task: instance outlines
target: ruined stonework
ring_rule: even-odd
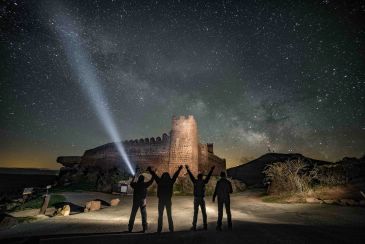
[[[193,116],[189,115],[188,117],[183,116],[177,117],[173,117],[172,122],[172,128],[169,134],[164,133],[162,137],[123,141],[122,143],[131,162],[143,170],[150,166],[155,169],[160,173],[167,171],[171,173],[175,172],[178,166],[188,164],[194,174],[201,172],[206,172],[214,165],[216,168],[213,174],[218,175],[221,171],[226,169],[226,164],[225,159],[220,158],[213,153],[213,144],[203,144],[199,143],[197,124]],[[101,168],[105,170],[124,167],[126,167],[116,148],[114,143],[109,143],[104,145],[85,151],[84,155],[78,159],[80,168]],[[67,167],[70,163],[70,157],[59,157],[56,161]]]
[[[182,117],[179,118],[173,117],[172,122],[172,129],[170,133],[170,143],[169,170],[171,174],[177,167],[182,164],[188,164],[192,172],[197,173],[199,168],[198,164],[198,140],[197,125],[195,120],[193,116],[189,116],[188,118]]]

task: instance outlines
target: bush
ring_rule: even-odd
[[[271,165],[267,166],[263,172],[266,176],[266,180],[270,183],[269,187],[268,192],[272,194],[292,193],[296,193],[307,192],[310,188],[312,178],[311,174],[306,171],[307,166],[302,160],[298,159],[299,160],[295,160],[284,162],[286,163],[281,162],[275,163]]]
[[[346,170],[343,165],[337,164],[333,164],[335,165],[327,165],[319,166],[315,165],[311,172],[311,175],[312,173],[314,179],[318,181],[318,183],[322,186],[332,186],[343,185],[347,183],[348,181]]]
[[[275,163],[267,166],[263,172],[266,176],[265,180],[269,183],[268,189],[268,193],[278,195],[300,193],[306,193],[310,190],[314,190],[318,186],[322,187],[343,185],[347,183],[346,171],[342,165],[335,164],[331,165],[309,165],[299,159],[295,160]]]

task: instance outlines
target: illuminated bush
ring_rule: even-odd
[[[266,180],[270,183],[269,188],[269,193],[276,194],[305,192],[309,190],[312,178],[310,174],[306,172],[307,165],[301,160],[301,159],[284,162],[280,162],[267,166],[263,172],[266,176]]]
[[[318,186],[334,186],[346,184],[348,180],[346,174],[345,168],[341,164],[325,165],[311,165],[302,161],[301,159],[284,162],[279,162],[267,166],[263,172],[266,177],[265,179],[268,184],[268,193],[278,195],[292,193],[305,193]]]

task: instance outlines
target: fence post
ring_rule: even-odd
[[[45,215],[46,211],[47,210],[50,199],[50,195],[46,194],[44,198],[42,206],[39,212],[40,213],[38,214]]]

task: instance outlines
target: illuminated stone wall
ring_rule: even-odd
[[[170,147],[170,152],[169,169],[170,173],[175,171],[179,165],[189,165],[191,170],[195,175],[198,171],[198,140],[197,125],[194,117],[190,115],[189,117],[182,116],[178,117],[173,117],[172,122],[171,138]]]
[[[219,175],[220,171],[225,170],[226,164],[225,159],[221,159],[213,153],[213,144],[200,144],[198,138],[198,133],[197,124],[193,116],[184,117],[186,116],[173,117],[172,122],[172,129],[169,135],[165,133],[161,137],[140,139],[136,140],[128,140],[123,142],[127,154],[131,162],[138,166],[143,170],[150,166],[158,171],[159,174],[167,171],[171,174],[175,172],[179,165],[183,165],[188,164],[195,175],[199,172],[208,172],[211,166],[217,166],[213,175]],[[86,151],[81,158],[80,166],[83,168],[101,168],[107,170],[115,167],[120,168],[126,167],[116,148],[114,143],[109,143]],[[186,171],[183,171],[180,176],[185,175]],[[59,161],[62,165],[62,156]]]

